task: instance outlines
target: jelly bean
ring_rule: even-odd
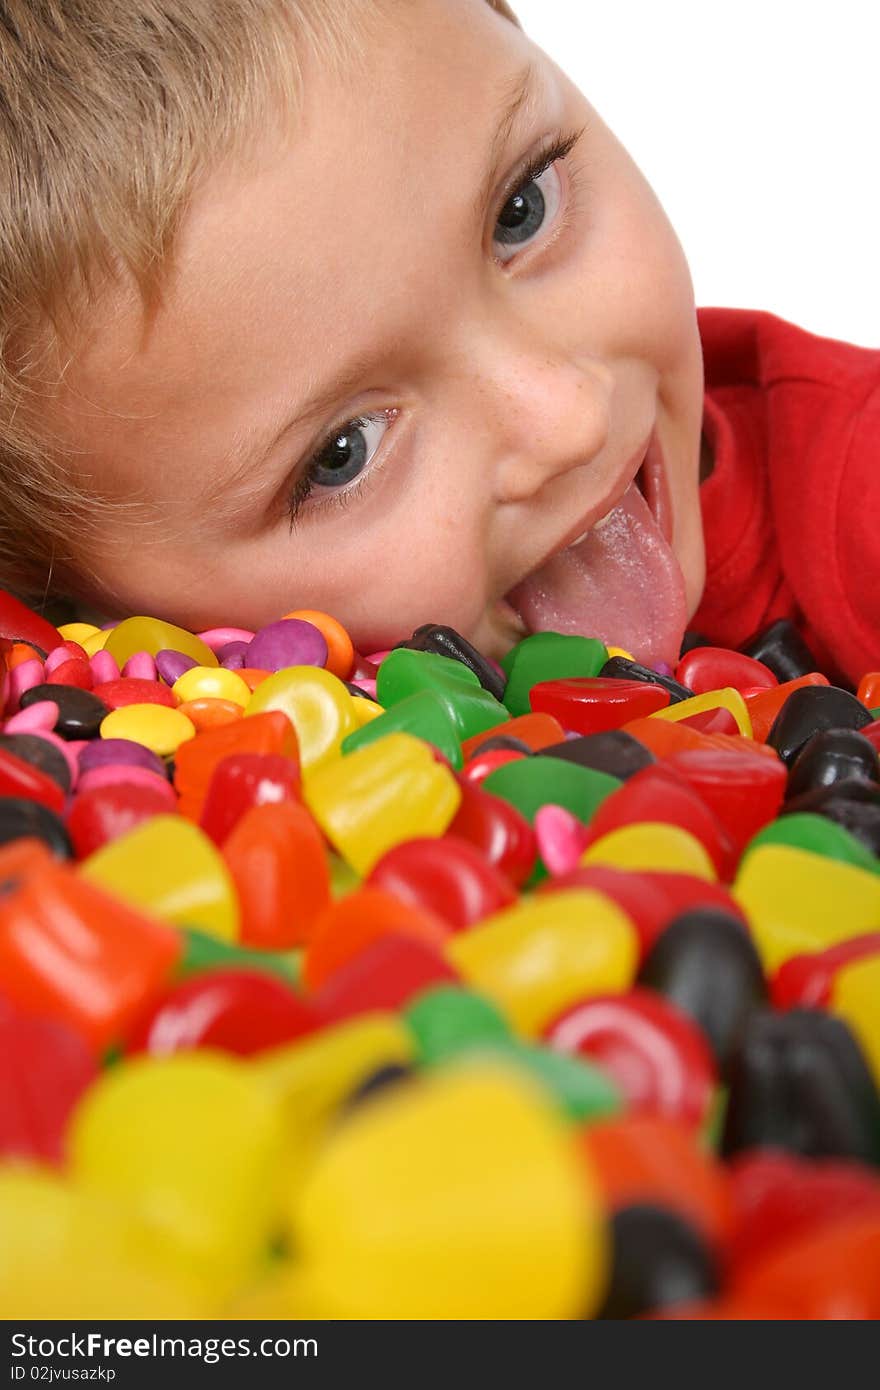
[[[94,682],[88,659],[71,659],[60,663],[50,672],[46,671],[46,682],[55,685],[71,686],[85,690],[92,690]]]
[[[0,849],[0,874],[7,892],[0,900],[0,969],[5,993],[23,1010],[66,1023],[99,1050],[115,1040],[149,997],[160,988],[180,955],[180,943],[173,930],[119,900],[50,855],[43,845],[30,841]]]
[[[712,1102],[718,1073],[706,1037],[686,1009],[650,990],[637,988],[618,995],[600,995],[574,1004],[549,1022],[543,1033],[550,1046],[565,1053],[575,1053],[593,1061],[615,1079],[626,1099],[630,1113],[664,1116],[696,1130],[705,1123]]]
[[[877,1007],[880,982],[880,953],[874,952],[860,960],[850,960],[836,972],[831,987],[830,1010],[844,1020],[854,1035],[872,1072],[876,1088],[880,1089],[880,1020]]]
[[[191,974],[152,1003],[148,1011],[141,1015],[125,1040],[127,1053],[144,1052],[164,1057],[180,1051],[202,1047],[247,1056],[289,1043],[313,1031],[319,1022],[315,1010],[287,984],[267,972],[234,967],[213,969],[205,974]]]
[[[56,858],[63,860],[74,858],[74,851],[61,817],[42,803],[24,798],[0,796],[0,847],[21,839],[35,839],[43,843]]]
[[[611,990],[622,990],[632,982],[638,951],[636,932],[626,914],[613,902],[599,893],[575,889],[520,903],[449,939],[445,953],[468,983],[502,1008],[514,1027],[525,1036],[534,1036],[561,1010],[580,999]]]
[[[531,688],[529,696],[533,711],[552,714],[564,728],[586,735],[617,729],[629,719],[648,716],[670,704],[669,692],[658,685],[634,681],[595,677],[539,682]]]
[[[58,784],[63,793],[70,791],[71,779],[70,768],[62,753],[45,738],[33,733],[26,732],[14,733],[5,732],[0,735],[0,754],[9,753],[19,760],[30,765]],[[2,771],[0,771],[0,782],[2,782]]]
[[[266,804],[300,800],[301,784],[300,770],[296,760],[276,754],[242,752],[230,754],[216,765],[210,780],[199,820],[200,827],[218,846],[222,845],[241,817],[249,808]]]
[[[793,624],[786,619],[781,618],[743,646],[742,650],[747,656],[767,666],[781,683],[787,683],[817,671],[817,662],[804,640]]]
[[[309,940],[319,916],[331,902],[330,877],[322,837],[309,812],[292,798],[282,802],[255,803],[240,816],[230,834],[223,840],[222,855],[237,889],[241,919],[240,934],[242,942],[268,949],[288,949]]]
[[[563,807],[548,804],[539,808],[534,817],[534,828],[542,862],[550,874],[564,874],[577,867],[582,852],[589,840],[589,833],[584,825]]]
[[[149,682],[155,682],[157,678],[157,667],[153,655],[148,651],[136,651],[122,665],[121,675],[123,679],[127,678]]]
[[[158,676],[169,686],[173,686],[176,681],[187,671],[194,668],[203,669],[214,669],[212,668],[201,668],[194,658],[181,652],[169,650],[162,650],[156,653],[155,663]]]
[[[99,725],[101,738],[126,739],[141,743],[147,748],[160,755],[176,753],[182,743],[195,737],[196,731],[192,723],[176,709],[172,709],[158,703],[135,703],[114,710],[105,714]]]
[[[304,787],[305,799],[318,824],[337,850],[358,873],[367,874],[386,851],[403,840],[424,835],[441,836],[451,823],[462,797],[452,772],[434,760],[427,745],[404,733],[394,733],[370,746],[313,769]]]
[[[84,858],[158,814],[167,814],[176,808],[173,792],[166,781],[154,786],[142,786],[131,783],[90,788],[79,792],[66,818],[66,825],[78,859]]]
[[[0,797],[22,799],[37,802],[56,812],[60,812],[64,806],[65,794],[58,782],[32,763],[16,755],[6,747],[0,747]]]
[[[516,902],[516,893],[503,873],[491,865],[475,846],[447,832],[443,838],[413,838],[395,846],[377,861],[366,880],[367,886],[380,888],[404,902],[426,910],[441,918],[458,931]]]
[[[47,653],[63,641],[66,634],[62,634],[52,625],[38,615],[5,590],[0,590],[0,637],[34,643]]]
[[[460,804],[447,832],[476,846],[490,863],[499,869],[515,887],[520,887],[530,877],[536,862],[537,844],[534,832],[528,821],[510,803],[459,777]]]
[[[550,745],[536,751],[544,756],[573,762],[581,766],[605,773],[623,781],[644,768],[653,765],[655,761],[653,754],[635,738],[619,729],[585,736]]]
[[[28,1017],[14,1011],[4,1002],[0,1010],[0,1155],[29,1157],[60,1165],[63,1159],[63,1140],[71,1110],[77,1099],[97,1075],[97,1065],[87,1045],[74,1030],[55,1020]]]
[[[65,641],[74,641],[81,646],[84,641],[94,636],[102,630],[93,624],[75,621],[70,623],[58,625],[57,631]]]
[[[716,875],[710,856],[701,842],[688,831],[677,825],[647,821],[625,825],[591,842],[580,858],[581,865],[603,865],[638,871],[655,870],[683,873],[713,881]]]
[[[450,658],[461,663],[475,674],[481,686],[497,700],[502,703],[507,682],[503,671],[480,654],[462,635],[452,628],[434,624],[425,624],[415,630],[407,642],[399,644],[399,648],[432,653]]]
[[[752,724],[752,738],[761,743],[764,743],[780,711],[791,694],[798,689],[814,687],[829,687],[828,678],[816,671],[773,688],[749,693],[744,696]]]
[[[798,1007],[824,1008],[829,1004],[835,974],[849,964],[880,953],[880,932],[872,932],[851,938],[830,949],[790,957],[774,974],[770,983],[770,994],[774,1006],[779,1009]]]
[[[5,732],[9,735],[41,732],[53,730],[58,717],[58,707],[53,701],[45,700],[36,702],[6,719],[4,725]]]
[[[773,1252],[741,1275],[736,1287],[738,1295],[754,1301],[765,1300],[787,1308],[789,1317],[799,1319],[877,1319],[880,1315],[880,1216],[861,1216],[824,1225]]]
[[[672,678],[673,674],[671,670],[664,674],[635,662],[631,657],[610,655],[598,674],[602,677],[618,680],[641,682],[665,690],[669,697],[668,703],[674,703],[691,697],[695,692],[677,679]]]
[[[196,636],[177,626],[152,617],[137,616],[123,620],[110,633],[104,646],[122,670],[132,656],[142,651],[154,656],[161,650],[174,650],[190,656],[201,665],[208,666],[218,665],[217,658],[208,646]]]
[[[428,989],[439,984],[456,981],[457,976],[440,951],[411,936],[390,932],[373,941],[335,970],[311,998],[311,1003],[323,1022],[335,1024],[347,1018],[373,1012],[399,1009]]]
[[[328,657],[328,646],[323,634],[312,623],[298,619],[282,619],[258,630],[248,646],[249,665],[275,673],[286,667],[314,666],[324,668]]]
[[[9,670],[5,710],[10,713],[15,713],[21,708],[26,708],[29,703],[54,697],[54,692],[61,691],[61,687],[53,687],[44,683],[44,670],[42,662],[35,659],[28,659]],[[33,701],[29,701],[26,697],[32,688],[44,693],[33,696]]]
[[[460,768],[462,764],[459,731],[450,701],[439,692],[425,689],[398,701],[393,706],[365,724],[361,724],[342,741],[341,751],[344,756],[374,744],[391,733],[403,733],[414,736],[435,746],[453,767]]]
[[[799,813],[785,815],[768,825],[754,837],[743,853],[748,853],[762,845],[787,845],[853,865],[869,872],[880,873],[880,860],[857,839],[841,826],[821,815],[809,813]]]
[[[626,1207],[614,1213],[611,1223],[612,1245],[611,1274],[604,1301],[597,1315],[604,1319],[623,1319],[717,1293],[720,1287],[720,1270],[711,1250],[694,1226],[679,1215],[661,1207],[646,1204]]]
[[[503,1014],[490,1000],[479,994],[456,985],[439,984],[408,1003],[403,1015],[413,1036],[416,1057],[422,1065],[431,1066],[442,1064],[467,1051],[495,1046],[505,1047],[511,1039],[510,1028]]]
[[[792,798],[820,787],[827,787],[844,780],[880,781],[880,760],[876,749],[854,729],[829,729],[814,735],[805,742],[789,768],[786,797]]]
[[[340,900],[328,905],[315,922],[304,960],[303,977],[310,990],[316,990],[339,969],[374,941],[390,934],[409,936],[430,947],[441,951],[452,930],[445,921],[426,910],[400,902],[396,897],[379,888],[368,887],[349,894]]]
[[[112,629],[100,630],[89,636],[82,638],[81,644],[90,660],[98,653],[104,650],[111,634]],[[119,664],[114,660],[114,665],[117,675],[119,672]]]
[[[861,868],[784,845],[762,845],[743,858],[732,893],[749,918],[750,930],[766,972],[771,975],[788,957],[805,952],[821,950],[876,927],[880,919],[880,877]]]
[[[665,763],[645,769],[636,774],[601,804],[590,822],[590,839],[595,840],[625,826],[640,822],[668,823],[688,831],[702,844],[712,861],[717,875],[723,878],[732,878],[736,863],[736,855],[725,830],[691,785]]]
[[[514,740],[523,745],[523,752],[532,752],[557,743],[564,739],[564,731],[556,719],[549,715],[532,713],[514,718],[509,718],[493,728],[487,729],[461,742],[462,757],[467,760],[496,736]]]
[[[691,1130],[675,1119],[630,1114],[590,1125],[582,1131],[581,1141],[597,1175],[606,1203],[613,1210],[648,1204],[661,1207],[682,1216],[717,1251],[726,1250],[734,1222],[734,1200],[725,1169],[695,1146]]]
[[[871,672],[863,674],[856,692],[856,698],[869,709],[873,709],[880,705],[880,672]]]
[[[94,653],[90,658],[90,664],[94,684],[109,683],[119,679],[121,674],[117,664],[108,651],[102,649]]]
[[[778,815],[786,790],[786,768],[778,758],[753,753],[745,743],[741,750],[727,750],[711,747],[673,752],[664,762],[664,766],[686,779],[723,828],[737,853],[741,854],[746,844]]]
[[[723,648],[706,646],[692,649],[681,658],[676,668],[676,679],[686,686],[695,694],[702,694],[725,687],[732,687],[740,691],[747,688],[775,688],[780,684],[775,674],[763,663],[742,653]]]
[[[312,666],[294,666],[282,670],[264,680],[253,694],[246,711],[246,719],[265,713],[279,711],[287,715],[296,731],[302,767],[313,771],[337,759],[342,742],[356,727],[351,708],[352,701],[342,682],[325,670]]]
[[[758,1149],[735,1155],[728,1168],[735,1223],[729,1250],[730,1261],[748,1277],[748,1269],[756,1259],[828,1224],[863,1214],[872,1217],[880,1215],[880,1179],[874,1171],[856,1162],[827,1160],[811,1161],[780,1151]]]
[[[856,730],[872,722],[870,712],[848,692],[835,686],[801,687],[790,694],[781,708],[767,736],[767,742],[776,749],[787,766],[791,767],[803,746],[818,732],[831,729]]]
[[[79,866],[82,877],[111,891],[125,901],[170,922],[200,927],[230,941],[238,938],[239,914],[237,894],[227,867],[212,842],[198,829],[180,816],[156,815],[97,851]]]
[[[748,709],[742,696],[734,687],[727,687],[697,695],[655,711],[650,717],[657,720],[668,720],[672,722],[688,719],[695,715],[721,709],[728,711],[732,715],[740,734],[749,739],[752,735],[752,727]]]
[[[584,823],[589,822],[602,802],[620,787],[618,779],[575,763],[547,758],[528,758],[509,763],[493,772],[484,783],[485,790],[508,801],[531,823],[539,807],[548,804],[563,806]]]
[[[723,1152],[728,1155],[754,1147],[780,1148],[809,1157],[853,1158],[874,1165],[880,1161],[880,1095],[855,1038],[842,1020],[814,1010],[793,1010],[784,1014],[764,1012],[752,1016],[729,1069],[730,1088],[723,1135]]]
[[[344,682],[349,692],[355,699],[359,699],[363,701],[376,701],[376,680],[367,678],[361,678],[355,681],[352,680]]]
[[[152,680],[123,675],[117,679],[95,687],[94,694],[111,710],[119,709],[142,704],[155,704],[173,709],[178,705],[178,699],[167,687]]]
[[[312,1164],[319,1144],[345,1098],[378,1069],[391,1065],[407,1065],[413,1057],[413,1044],[403,1023],[393,1014],[375,1013],[361,1015],[299,1038],[295,1042],[256,1056],[252,1064],[254,1075],[270,1090],[280,1107],[283,1118],[284,1170],[294,1191],[307,1167]]]
[[[182,1266],[202,1280],[206,1290],[223,1294],[254,1273],[265,1251],[273,1221],[276,1171],[281,1149],[281,1125],[277,1102],[237,1058],[208,1051],[162,1057],[137,1057],[105,1073],[83,1098],[75,1113],[69,1139],[72,1175],[83,1184],[111,1195],[139,1218],[161,1244],[175,1250]]]
[[[16,669],[23,664],[36,661],[43,667],[46,655],[42,648],[23,642],[6,643],[7,648],[5,652],[5,665],[10,672]]]
[[[300,620],[311,625],[319,631],[327,648],[327,655],[324,664],[327,670],[342,680],[346,680],[352,670],[354,662],[354,651],[350,636],[339,621],[327,613],[314,610],[294,610],[282,616],[287,620]]]
[[[701,908],[682,914],[666,927],[639,970],[639,983],[657,991],[695,1021],[708,1041],[723,1072],[738,1045],[750,1017],[765,1002],[766,990],[760,960],[748,935],[737,921],[719,909]]]
[[[604,1224],[591,1180],[580,1173],[568,1133],[533,1084],[495,1062],[431,1074],[358,1111],[331,1135],[291,1207],[291,1233],[313,1309],[334,1317],[523,1317],[556,1318],[594,1311],[606,1278]]]

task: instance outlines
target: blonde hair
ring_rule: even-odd
[[[53,589],[77,593],[94,522],[121,504],[84,491],[64,464],[64,448],[40,427],[40,402],[58,372],[58,346],[64,326],[73,327],[101,288],[127,270],[135,279],[146,310],[155,304],[177,232],[197,180],[221,159],[242,152],[269,121],[295,118],[301,86],[301,59],[308,55],[335,70],[358,63],[370,23],[381,8],[374,0],[0,0],[0,585],[39,605]],[[487,0],[490,6],[514,19],[504,0]]]

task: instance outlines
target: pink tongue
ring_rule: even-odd
[[[505,595],[531,632],[549,631],[595,637],[630,651],[637,660],[651,665],[663,661],[675,666],[688,616],[683,575],[673,552],[656,523],[646,502],[634,482],[605,523],[576,545],[554,557]]]

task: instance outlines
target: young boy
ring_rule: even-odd
[[[527,631],[550,629],[600,636],[650,663],[675,661],[688,623],[713,641],[735,646],[780,615],[797,621],[821,662],[854,680],[880,663],[876,520],[880,512],[880,354],[812,336],[765,313],[695,308],[686,257],[653,191],[589,102],[523,32],[503,0],[6,0],[0,3],[0,515],[6,533],[0,583],[35,597],[66,590],[111,616],[148,612],[196,630],[220,623],[255,629],[295,607],[324,609],[342,620],[362,652],[388,647],[425,621],[448,623],[496,659]]]

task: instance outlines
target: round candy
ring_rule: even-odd
[[[275,672],[287,667],[312,665],[323,668],[326,664],[328,656],[327,642],[322,633],[312,624],[298,619],[286,619],[268,625],[257,632],[248,648],[248,666]]]
[[[174,753],[181,743],[195,737],[196,731],[193,723],[176,709],[171,709],[162,705],[141,703],[123,707],[106,714],[99,726],[101,738],[126,739],[140,743],[157,754],[164,755]]]
[[[195,665],[182,673],[172,686],[173,694],[183,703],[207,698],[231,701],[245,709],[251,700],[251,691],[242,678],[234,671],[221,668],[208,668]]]
[[[64,739],[87,739],[96,736],[108,711],[108,705],[92,692],[73,687],[48,684],[39,684],[30,688],[22,694],[20,702],[23,707],[45,700],[51,700],[57,705],[59,713],[53,730]]]

